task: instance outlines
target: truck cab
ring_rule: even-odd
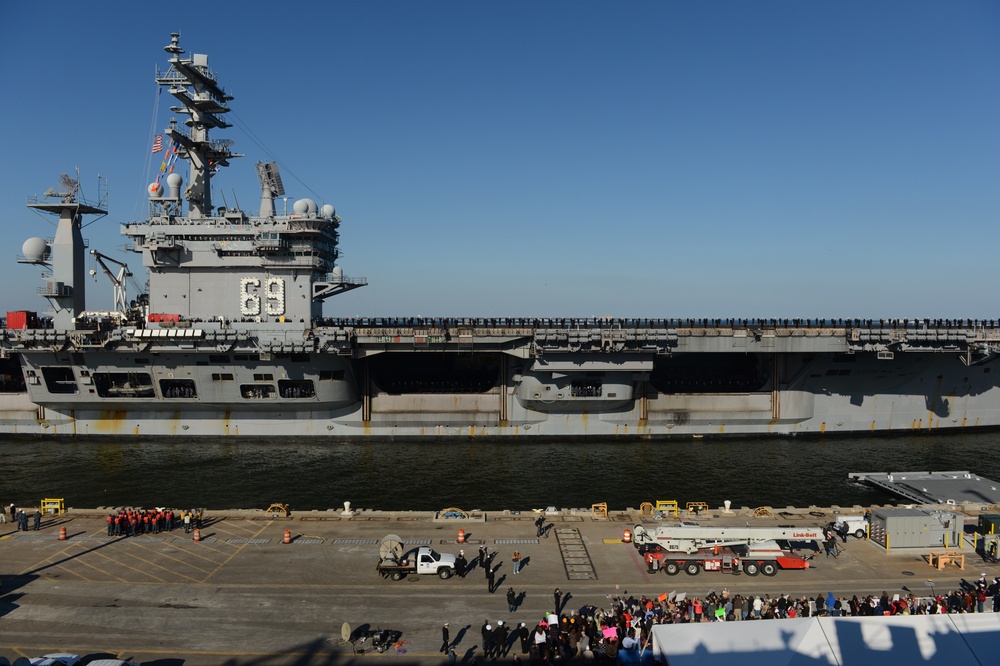
[[[412,558],[416,563],[416,574],[435,574],[439,575],[443,578],[448,578],[455,569],[455,556],[451,554],[446,554],[438,553],[429,547],[422,546],[407,554],[407,556]],[[447,575],[441,574],[447,569]]]

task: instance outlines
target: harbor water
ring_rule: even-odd
[[[391,510],[434,510],[450,507],[485,510],[588,507],[598,501],[621,509],[660,499],[703,501],[718,507],[728,498],[736,506],[847,506],[891,503],[890,496],[847,480],[848,472],[965,470],[1000,480],[1000,456],[995,433],[977,433],[811,439],[706,439],[683,441],[537,441],[501,442],[484,440],[364,443],[331,440],[189,439],[179,437],[145,440],[8,440],[1,442],[0,502],[32,505],[42,498],[64,498],[71,507],[132,506],[206,507],[210,509],[265,508],[273,502],[287,503],[293,511],[341,508],[346,499],[356,508]]]

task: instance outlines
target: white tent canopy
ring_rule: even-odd
[[[765,666],[855,666],[873,664],[888,666],[892,664],[921,665],[996,664],[998,640],[1000,636],[1000,614],[987,613],[874,617],[824,617],[715,623],[658,625],[653,628],[653,656],[671,666],[758,665]]]

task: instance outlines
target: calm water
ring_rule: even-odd
[[[469,509],[528,509],[548,506],[585,507],[603,500],[616,509],[656,500],[705,501],[716,507],[729,498],[735,506],[886,503],[888,496],[849,482],[846,474],[855,471],[967,470],[1000,480],[1000,448],[995,444],[997,433],[982,434],[813,439],[574,443],[540,441],[384,443],[296,440],[287,441],[170,439],[143,441],[1,441],[0,502],[33,503],[44,497],[65,497],[67,506],[90,507],[115,505],[226,508],[263,508],[274,502],[288,503],[293,510],[339,508],[349,499],[355,508],[432,510],[453,506]]]

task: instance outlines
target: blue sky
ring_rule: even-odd
[[[242,157],[215,179],[215,193],[252,211],[260,205],[254,162],[278,158],[290,197],[318,195],[342,216],[342,265],[346,274],[367,277],[370,286],[326,302],[326,315],[749,317],[1000,317],[997,264],[1000,193],[1000,4],[992,2],[442,2],[202,3],[197,10],[129,2],[9,3],[0,51],[5,67],[0,205],[5,223],[2,309],[45,310],[37,269],[13,261],[26,237],[52,235],[51,221],[24,208],[25,197],[56,185],[59,173],[79,167],[85,194],[94,194],[98,172],[110,181],[110,215],[84,230],[92,247],[141,269],[140,255],[124,252],[118,224],[144,216],[149,145],[171,118],[165,94],[154,122],[154,66],[165,66],[170,32],[179,31],[187,53],[205,53],[233,100],[235,126],[213,136],[234,139]],[[87,285],[90,308],[110,307],[111,285],[102,277]]]

